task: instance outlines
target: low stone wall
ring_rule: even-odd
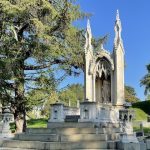
[[[80,115],[80,109],[75,107],[70,107],[64,106],[64,116],[76,115]]]

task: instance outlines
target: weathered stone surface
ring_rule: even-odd
[[[125,143],[119,142],[118,145],[119,150],[143,150],[141,149],[140,148],[140,143]]]
[[[70,141],[73,142],[88,141],[107,141],[108,139],[107,135],[105,134],[76,134],[74,135],[64,136],[63,134],[61,137],[61,141],[64,142]]]
[[[80,123],[65,122],[60,123],[54,122],[50,122],[47,124],[47,128],[83,128],[94,127],[94,124],[92,122]]]
[[[46,150],[44,149],[51,150],[59,150],[57,149],[61,150],[61,149],[63,150],[68,149],[72,150],[70,149],[84,149],[88,148],[93,149],[91,148],[96,149],[107,149],[107,142],[100,141],[96,141],[80,142],[60,142],[62,143],[58,142],[47,142],[31,141],[21,141],[14,140],[10,141],[4,141],[3,146],[4,147],[18,148],[22,149],[20,148],[26,149],[24,148],[29,149],[33,149]]]
[[[16,148],[20,148],[21,150],[21,148],[26,149],[39,149],[43,150],[44,146],[45,147],[44,143],[37,141],[25,141],[11,140],[5,140],[2,145],[4,147]]]
[[[82,127],[84,128],[79,127],[81,128],[75,128],[71,127],[73,128],[48,128],[50,129],[46,128],[33,128],[27,129],[26,133],[31,134],[31,133],[34,134],[61,134],[65,135],[80,134],[100,134],[107,133],[112,135],[113,137],[113,133],[120,133],[121,131],[121,129],[119,128],[98,128],[90,127],[92,128],[88,127],[89,128],[85,127],[86,128]],[[86,124],[85,122],[84,124]]]
[[[146,148],[149,149],[150,149],[150,139],[146,139]]]
[[[42,141],[49,142],[47,141],[55,142],[59,141],[59,135],[53,134],[19,134],[15,136],[16,141],[17,140],[30,141]]]
[[[142,142],[140,142],[140,150],[147,150],[146,145],[146,143]]]
[[[16,148],[10,148],[4,147],[6,148],[0,148],[0,150],[37,150],[35,149],[28,149]]]

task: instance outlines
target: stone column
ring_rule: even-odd
[[[114,81],[115,90],[114,92],[115,94],[114,101],[115,99],[114,104],[117,106],[123,106],[124,102],[124,66],[125,68],[124,63],[124,49],[123,42],[121,36],[122,29],[120,17],[119,19],[119,12],[117,11],[116,21],[115,26],[115,33],[114,46],[114,50],[113,54],[115,66],[114,79],[115,83]]]
[[[111,73],[111,103],[114,104],[114,74],[112,70]]]
[[[92,89],[93,87],[92,91],[94,92],[92,92],[93,96],[92,94],[93,98],[93,101],[96,102],[96,98],[95,91],[96,90],[95,87],[95,73],[92,78],[93,82],[92,80]]]

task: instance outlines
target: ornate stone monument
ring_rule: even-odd
[[[80,115],[81,117],[80,122],[86,121],[103,122],[117,122],[119,119],[119,109],[122,109],[124,104],[124,51],[123,42],[121,37],[121,33],[122,29],[121,22],[119,17],[119,13],[117,10],[117,13],[115,25],[115,36],[114,43],[113,52],[111,53],[103,48],[102,44],[100,48],[96,53],[94,53],[91,41],[92,39],[92,34],[89,20],[88,19],[86,35],[85,54],[85,101],[81,103],[81,111]]]
[[[121,21],[119,17],[119,12],[117,11],[115,26],[115,36],[114,43],[113,52],[111,53],[103,48],[102,44],[100,48],[95,54],[92,45],[92,33],[90,25],[90,21],[88,19],[86,33],[85,38],[86,36],[85,48],[84,46],[85,52],[85,66],[84,75],[85,73],[84,82],[85,84],[84,101],[80,103],[80,114],[78,109],[73,111],[72,114],[76,115],[80,115],[79,122],[106,122],[119,123],[119,110],[123,108],[124,102],[124,51],[123,42],[121,36],[122,27],[121,25]],[[66,113],[64,106],[59,102],[52,105],[50,122],[64,122],[66,116],[70,113],[68,108]]]
[[[120,128],[120,144],[118,147],[121,149],[126,149],[126,143],[128,147],[133,146],[128,143],[136,143],[137,149],[139,149],[138,141],[136,137],[133,132],[132,121],[133,116],[133,112],[125,107],[124,88],[124,48],[122,39],[121,34],[122,30],[121,21],[119,17],[119,12],[117,11],[116,19],[114,28],[115,32],[114,44],[112,53],[103,48],[103,43],[97,52],[94,51],[92,44],[92,33],[90,25],[90,21],[87,22],[87,27],[85,36],[86,40],[84,49],[85,51],[85,59],[84,82],[84,101],[80,103],[80,106],[73,111],[68,106],[67,111],[64,105],[59,102],[52,105],[51,110],[51,117],[47,126],[50,127],[52,122],[58,123],[65,122],[68,116],[72,117],[79,116],[78,123],[91,123],[98,128]]]

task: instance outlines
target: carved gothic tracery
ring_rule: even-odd
[[[96,62],[95,65],[95,69],[94,73],[95,79],[95,93],[96,101],[102,103],[110,103],[111,101],[111,76],[112,68],[111,63],[107,58],[103,57],[98,57]]]
[[[107,79],[109,75],[110,77],[111,72],[109,63],[104,59],[100,59],[102,60],[98,61],[96,68],[96,76],[100,77],[101,78],[102,77],[102,73],[104,73],[105,78]]]

